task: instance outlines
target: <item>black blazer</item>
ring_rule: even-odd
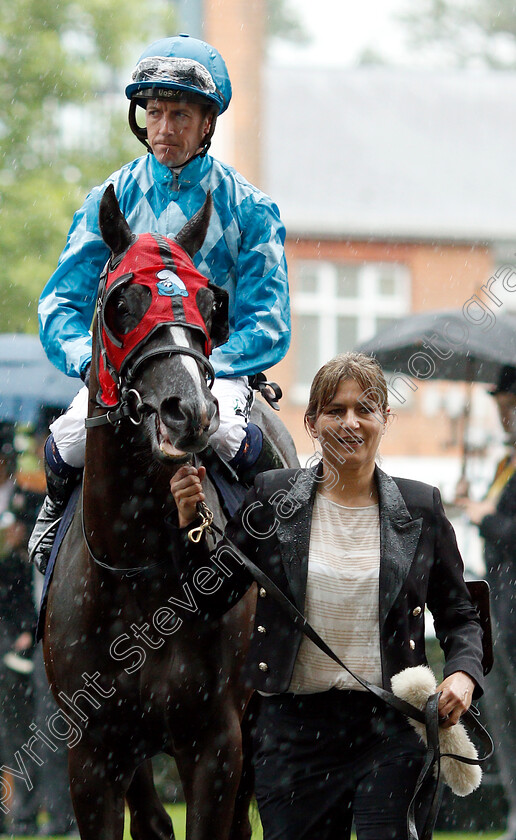
[[[406,667],[425,664],[424,609],[427,604],[434,618],[435,631],[445,655],[445,676],[459,670],[467,672],[477,683],[476,696],[482,694],[482,630],[463,578],[463,566],[452,527],[445,515],[438,490],[420,482],[390,477],[377,467],[375,474],[379,499],[380,521],[380,600],[379,607],[382,683],[389,691],[391,677]],[[300,610],[304,611],[312,512],[320,467],[307,470],[286,469],[263,473],[257,477],[240,510],[227,524],[225,533],[251,560],[261,567]],[[204,539],[197,546],[187,541],[185,528],[172,537],[180,542],[181,558],[177,565],[183,586],[188,585],[195,597],[201,614],[214,618],[224,613],[246,592],[253,581],[223,539],[211,553]],[[262,586],[258,592],[255,622],[244,674],[254,688],[265,692],[280,693],[288,690],[302,634]]]

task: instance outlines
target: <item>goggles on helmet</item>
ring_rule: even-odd
[[[190,58],[153,56],[141,60],[132,74],[132,96],[143,98],[148,98],[155,86],[165,89],[183,90],[195,93],[210,99],[218,92],[210,72],[199,62]],[[152,87],[142,87],[145,82],[151,83]]]

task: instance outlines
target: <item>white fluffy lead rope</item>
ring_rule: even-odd
[[[392,690],[395,695],[422,710],[425,708],[428,697],[436,693],[437,685],[435,677],[431,669],[426,666],[416,666],[407,668],[393,677],[391,681]],[[443,780],[457,796],[466,796],[479,787],[482,777],[482,772],[479,765],[471,765],[449,758],[441,758],[441,771]],[[439,728],[439,739],[441,753],[452,753],[469,758],[477,758],[478,754],[464,727],[460,722],[447,729]],[[426,732],[425,725],[409,718],[409,722],[426,744]]]

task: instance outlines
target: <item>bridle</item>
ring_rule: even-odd
[[[93,428],[107,424],[115,426],[127,417],[135,425],[141,424],[148,410],[138,391],[131,386],[141,365],[153,358],[175,355],[187,355],[195,359],[208,375],[209,379],[208,386],[211,390],[215,376],[212,365],[202,353],[191,347],[168,343],[161,347],[149,349],[139,355],[136,360],[119,379],[122,383],[120,387],[120,393],[121,397],[118,406],[97,416],[86,418],[85,422],[86,428]],[[115,572],[129,577],[162,565],[167,562],[169,558],[141,567],[133,567],[123,568],[109,565],[97,557],[91,548],[85,527],[84,509],[81,516],[83,538],[90,558],[99,566],[109,571]],[[145,344],[147,339],[139,344]],[[96,405],[101,408],[97,400]]]
[[[94,399],[95,409],[103,412],[84,419],[87,430],[107,425],[115,427],[127,418],[136,426],[142,425],[145,415],[157,410],[148,406],[135,386],[137,375],[143,365],[154,359],[179,355],[193,358],[203,373],[209,388],[213,386],[215,374],[208,357],[211,347],[210,337],[206,329],[201,327],[202,322],[178,320],[172,306],[173,317],[160,319],[154,318],[149,330],[144,328],[138,341],[132,343],[129,352],[121,358],[116,356],[116,351],[123,347],[122,341],[110,328],[105,316],[106,306],[113,293],[135,277],[131,271],[117,276],[108,289],[108,275],[120,265],[129,248],[121,254],[111,256],[101,274],[96,311],[96,347],[94,363],[99,386]],[[172,327],[179,326],[190,335],[193,331],[204,338],[204,353],[187,344],[179,345],[169,338],[149,346],[152,339],[165,327]],[[168,558],[145,566],[124,568],[110,565],[96,556],[90,544],[85,526],[84,507],[82,513],[82,528],[83,538],[89,555],[95,564],[107,570],[130,577],[168,562]],[[103,397],[99,374],[101,362],[104,370],[108,372],[114,387],[111,393],[114,404],[110,405]],[[162,249],[166,240],[155,234],[155,240]],[[173,329],[166,332],[173,337]]]
[[[114,426],[121,422],[126,416],[135,425],[141,425],[147,409],[139,392],[132,386],[139,368],[150,359],[166,356],[179,355],[186,355],[194,358],[208,376],[208,388],[212,388],[215,377],[214,368],[203,353],[190,346],[181,346],[171,342],[159,347],[146,350],[139,355],[131,365],[124,365],[118,375],[118,379],[120,398],[119,403],[113,408],[106,411],[100,415],[86,418],[85,423],[86,428],[92,428],[108,424]],[[142,342],[136,346],[135,351],[150,338],[152,333]],[[96,405],[100,408],[102,407],[97,400]]]
[[[112,344],[121,347],[121,342],[112,332],[106,322],[105,315],[106,304],[112,293],[131,279],[132,275],[124,275],[118,278],[108,292],[106,288],[108,273],[121,262],[121,254],[116,259],[110,258],[101,276],[97,304],[97,340],[98,344],[97,361],[102,358],[105,367],[109,369],[118,389],[119,399],[117,404],[100,415],[86,418],[85,423],[86,428],[93,428],[108,424],[114,426],[127,417],[135,425],[140,425],[146,412],[145,404],[140,394],[133,386],[137,372],[143,364],[153,358],[176,355],[187,355],[195,359],[207,376],[209,389],[211,389],[215,378],[214,369],[205,354],[188,345],[182,346],[169,341],[159,346],[141,351],[142,346],[146,346],[156,332],[168,324],[174,325],[174,321],[159,323],[153,328],[135,345],[118,370],[109,355],[103,336],[104,331],[108,336]],[[95,403],[98,408],[108,408],[97,396]],[[183,329],[199,331],[197,327],[182,324]]]

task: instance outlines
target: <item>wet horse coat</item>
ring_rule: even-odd
[[[131,812],[131,834],[138,840],[173,839],[172,825],[154,790],[149,758],[162,751],[176,758],[187,802],[187,838],[195,840],[251,837],[247,813],[251,790],[239,788],[242,766],[242,718],[250,693],[238,680],[252,625],[254,593],[250,593],[220,621],[205,621],[196,608],[195,593],[177,580],[164,519],[174,506],[168,487],[171,475],[188,453],[202,451],[217,423],[216,405],[206,382],[204,356],[207,341],[224,341],[225,323],[219,295],[207,285],[200,285],[195,298],[206,331],[176,322],[155,326],[113,378],[122,420],[113,424],[101,420],[111,410],[99,374],[108,370],[105,329],[120,343],[140,324],[149,308],[149,294],[134,268],[132,277],[103,299],[94,329],[94,351],[89,390],[89,418],[100,423],[88,429],[82,500],[59,551],[48,601],[43,647],[48,677],[61,710],[59,737],[67,739],[72,797],[82,840],[122,840],[125,799]],[[101,204],[101,231],[112,252],[112,266],[124,254],[127,260],[135,241],[119,209],[113,192],[108,188]],[[210,200],[176,238],[191,255],[202,242],[209,222]],[[222,518],[215,490],[207,483],[207,502],[221,522]]]

